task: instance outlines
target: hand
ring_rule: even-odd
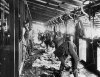
[[[76,69],[72,72],[74,73],[78,73],[78,69]]]

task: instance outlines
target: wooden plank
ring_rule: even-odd
[[[47,7],[55,9],[61,11],[65,11],[65,9],[60,7],[47,4],[36,1],[31,1],[33,2],[30,1],[26,1],[29,3],[35,3],[40,5],[41,7],[41,5]]]
[[[48,13],[55,14],[53,15],[58,14],[63,13],[60,11],[55,10],[57,9],[52,9],[45,7],[35,4],[29,4],[29,7],[34,9],[37,10],[38,10],[38,9],[42,11],[46,11]]]

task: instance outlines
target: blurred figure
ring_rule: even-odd
[[[71,56],[72,68],[73,73],[74,77],[78,77],[78,74],[77,67],[79,59],[77,54],[76,51],[76,47],[74,43],[70,40],[70,36],[68,35],[64,35],[64,37],[59,39],[59,42],[58,40],[55,36],[55,39],[53,39],[54,42],[56,47],[55,48],[56,50],[54,52],[55,56],[57,56],[61,62],[60,69],[61,72],[64,68],[68,69],[69,68],[65,66],[65,63],[66,57],[67,59],[69,54]],[[60,46],[59,44],[60,42]],[[61,44],[61,42],[62,42],[62,43]]]

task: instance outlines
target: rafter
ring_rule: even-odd
[[[32,1],[26,1],[29,3],[35,4],[46,7],[51,8],[49,9],[54,9],[60,11],[65,11],[65,9],[58,6],[54,6],[49,4],[39,2],[34,0],[35,1],[30,2]]]
[[[45,9],[46,8],[40,8],[36,6],[31,7],[29,4],[30,10],[32,10],[34,13],[35,11],[41,13],[41,14],[45,14],[51,16],[55,16],[62,13],[58,12],[57,12]]]
[[[34,14],[32,16],[33,21],[39,21],[46,22],[50,19],[52,18],[44,15],[43,15],[32,12],[30,13]]]
[[[56,15],[52,15],[48,13],[48,14],[43,12],[32,9],[31,8],[31,12],[34,13],[41,15],[47,16],[50,17],[54,17]]]
[[[50,8],[43,6],[40,5],[35,3],[29,3],[27,4],[31,7],[30,8],[36,7],[34,8],[43,10],[45,9],[47,12],[59,13],[62,13],[64,11],[59,11],[55,9]]]

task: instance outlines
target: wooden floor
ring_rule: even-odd
[[[60,71],[56,68],[57,65],[59,65],[59,63],[56,63],[56,66],[55,65],[55,64],[51,62],[50,64],[50,62],[51,60],[48,61],[47,58],[46,61],[44,61],[45,59],[43,59],[43,54],[41,59],[40,57],[40,61],[39,58],[37,56],[39,54],[36,55],[36,54],[32,56],[31,56],[30,60],[27,61],[23,68],[24,69],[22,73],[23,73],[23,76],[20,77],[27,77],[25,76],[30,77],[40,77],[38,76],[43,77],[73,77],[73,74],[70,74],[69,71],[63,71],[61,75]],[[92,69],[88,69],[91,67],[85,68],[85,64],[83,62],[83,65],[81,61],[80,64],[82,66],[79,70],[79,74],[78,72],[79,76],[80,77],[100,77],[100,74],[98,73],[97,72],[94,68],[94,72]],[[45,53],[45,58],[46,58],[46,54]],[[38,58],[36,60],[36,56]],[[49,55],[48,53],[47,55]],[[41,58],[41,55],[40,56]]]
[[[0,47],[0,77],[14,77],[14,56],[13,53],[14,55],[12,47],[8,46],[4,46],[6,47]],[[35,76],[39,74],[37,73],[41,73],[41,77],[43,76],[44,77],[46,76],[42,74],[43,72],[43,67],[42,70],[40,68],[36,68],[30,67],[30,70],[27,70],[27,77],[32,77],[34,73]],[[100,77],[100,73],[96,70],[91,68],[94,66],[92,65],[89,67],[84,69],[91,71],[92,74],[96,74],[94,75]],[[47,68],[48,72],[50,72],[50,71],[51,70],[53,70],[51,72],[55,72],[53,73],[56,75],[60,75],[58,74],[59,72],[60,71],[49,69],[49,71]],[[92,77],[92,75],[90,76]],[[58,77],[60,76],[56,76]]]

